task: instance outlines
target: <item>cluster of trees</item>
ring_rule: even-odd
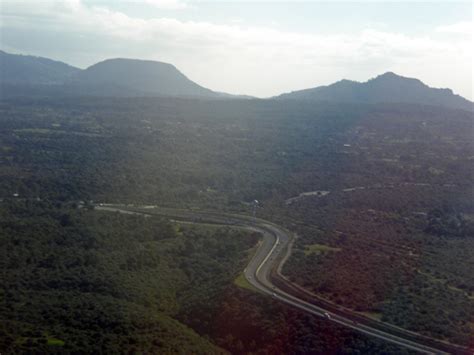
[[[238,230],[213,226],[176,225],[157,218],[73,208],[67,204],[46,202],[4,201],[0,206],[0,240],[6,251],[2,259],[0,321],[0,348],[7,353],[36,352],[70,352],[191,353],[216,354],[228,351],[235,353],[291,353],[312,352],[325,353],[358,351],[369,352],[400,353],[401,349],[331,324],[321,318],[303,314],[263,295],[238,288],[233,282],[248,260],[248,253],[258,240],[258,235]]]
[[[2,308],[4,346],[49,346],[47,342],[78,349],[93,340],[108,349],[113,345],[148,351],[189,343],[189,352],[220,351],[206,339],[221,347],[239,352],[275,349],[256,338],[245,338],[233,322],[226,332],[215,335],[215,320],[220,311],[235,274],[244,267],[245,251],[255,243],[256,236],[243,236],[231,230],[210,231],[180,230],[162,221],[134,216],[116,216],[74,207],[90,205],[90,201],[164,205],[250,212],[249,201],[260,200],[259,216],[284,224],[299,235],[294,252],[283,271],[296,282],[339,303],[418,331],[420,325],[394,315],[409,309],[414,319],[423,319],[423,332],[465,342],[467,320],[458,310],[471,308],[474,279],[469,272],[473,257],[472,221],[474,194],[472,178],[472,113],[411,105],[339,105],[254,100],[206,101],[178,99],[90,99],[66,98],[58,101],[48,99],[0,101],[0,198],[2,231],[8,257],[3,258],[6,305]],[[297,334],[288,344],[302,348],[310,327],[287,316],[288,330]],[[249,334],[256,327],[267,329],[268,340],[284,326],[268,325],[268,312],[264,306],[255,310],[261,317],[254,325],[245,322]],[[455,306],[441,325],[423,313],[434,315],[449,299]],[[329,195],[305,197],[288,206],[284,201],[305,191],[328,190]],[[413,309],[408,304],[428,296],[419,289],[428,283],[434,301]],[[242,295],[229,317],[239,315],[251,302]],[[313,243],[333,247],[319,253],[303,253]],[[322,334],[307,341],[308,348],[317,350]],[[72,309],[92,309],[78,318]],[[160,333],[158,342],[149,329]],[[352,332],[343,336],[354,340]],[[73,335],[83,343],[73,343]],[[111,330],[99,335],[100,328]]]
[[[124,351],[159,352],[217,353],[223,351],[178,319],[184,319],[203,303],[214,304],[242,269],[246,259],[246,251],[255,245],[258,236],[235,230],[215,228],[208,230],[183,229],[157,218],[146,218],[142,216],[122,215],[83,209],[73,209],[65,205],[42,202],[30,203],[4,200],[0,207],[0,238],[3,251],[2,261],[0,318],[1,322],[1,350],[9,353],[29,350],[49,352],[59,345],[66,351],[95,352],[120,352]]]
[[[427,233],[439,236],[469,238],[474,237],[474,220],[461,213],[457,213],[454,209],[444,206],[444,209],[434,209],[429,212],[427,217],[428,219],[428,225],[425,230]]]
[[[448,339],[455,343],[470,346],[472,342],[472,315],[474,311],[474,303],[465,295],[462,290],[451,287],[441,279],[434,281],[429,274],[419,274],[413,276],[411,281],[404,286],[398,286],[394,291],[392,296],[382,305],[382,320],[389,322],[414,331],[441,339]]]
[[[250,294],[246,291],[231,289],[228,293],[222,303],[219,316],[211,333],[217,344],[235,354],[305,354],[309,353],[324,354],[347,353],[358,353],[411,354],[408,350],[366,336],[336,325],[320,317],[310,315],[284,305],[260,294]]]
[[[2,129],[2,174],[5,180],[0,189],[0,196],[7,196],[14,190],[22,196],[65,200],[69,198],[150,203],[161,202],[174,205],[197,204],[241,207],[241,202],[267,198],[273,195],[290,196],[311,182],[308,175],[303,181],[287,182],[298,177],[295,172],[309,167],[313,173],[327,176],[322,161],[337,166],[339,160],[334,160],[332,137],[364,113],[368,108],[356,106],[341,107],[334,105],[319,108],[309,105],[253,101],[221,101],[215,102],[166,99],[94,100],[66,99],[61,102],[50,101],[24,102],[3,102],[0,106]]]
[[[473,319],[470,310],[474,305],[472,294],[474,283],[472,276],[473,244],[472,216],[474,211],[471,158],[473,147],[466,130],[472,120],[454,115],[448,120],[443,115],[395,116],[393,112],[376,119],[367,117],[346,134],[354,159],[339,166],[341,174],[333,179],[347,188],[334,190],[324,196],[306,197],[289,206],[280,207],[275,205],[268,217],[285,215],[285,224],[299,235],[295,250],[284,271],[293,281],[342,305],[409,329],[470,346]],[[340,250],[308,254],[303,252],[312,244],[323,244]]]

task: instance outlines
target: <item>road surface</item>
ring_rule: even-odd
[[[161,208],[147,209],[122,205],[100,204],[96,209],[116,212],[149,215],[158,215],[176,220],[197,223],[212,223],[222,225],[231,225],[259,232],[263,235],[262,242],[244,271],[245,278],[259,291],[277,300],[290,305],[308,313],[323,317],[328,322],[336,323],[368,335],[373,336],[409,349],[429,354],[473,354],[473,352],[463,347],[431,338],[362,316],[352,311],[338,306],[309,293],[292,284],[280,273],[281,265],[285,262],[292,236],[290,232],[268,221],[243,215],[197,210],[182,210]]]

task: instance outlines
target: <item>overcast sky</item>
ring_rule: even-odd
[[[343,78],[363,81],[387,71],[393,71],[401,75],[418,78],[433,87],[447,87],[472,100],[473,96],[473,1],[457,2],[449,1],[427,2],[397,1],[344,2],[298,1],[250,1],[120,0],[36,0],[22,1],[0,0],[0,48],[8,52],[37,55],[56,59],[83,68],[105,59],[115,57],[150,59],[172,63],[192,80],[213,90],[266,97],[294,90],[328,84]]]

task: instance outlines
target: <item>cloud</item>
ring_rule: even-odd
[[[36,33],[43,31],[55,31],[64,36],[78,34],[92,41],[103,41],[103,51],[92,53],[87,58],[101,59],[114,56],[127,57],[137,57],[171,62],[192,79],[215,90],[264,96],[274,95],[286,91],[330,83],[344,77],[356,80],[364,80],[389,70],[417,77],[434,86],[450,87],[468,97],[472,97],[470,77],[472,72],[472,37],[457,35],[465,32],[468,26],[464,23],[439,27],[429,35],[412,35],[368,28],[359,32],[322,34],[285,31],[274,27],[250,26],[245,23],[233,22],[224,25],[203,21],[186,21],[165,17],[145,19],[130,16],[103,6],[88,6],[78,0],[57,1],[45,0],[25,6],[15,2],[4,3],[0,17],[1,26],[11,32],[18,28],[30,29]],[[180,1],[167,0],[146,0],[161,6],[184,4]],[[82,43],[77,49],[77,58],[83,57],[88,50]]]
[[[474,24],[473,22],[469,22],[465,21],[467,22],[461,22],[449,25],[442,26],[436,27],[436,31],[441,33],[456,34],[466,35],[473,36],[474,32]]]
[[[137,0],[133,2],[141,3],[145,3],[145,4],[153,6],[157,8],[164,9],[176,10],[185,9],[189,7],[187,3],[180,0]]]

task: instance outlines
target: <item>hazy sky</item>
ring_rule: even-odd
[[[405,76],[416,77],[433,87],[448,87],[469,99],[473,99],[473,1],[457,2],[450,1],[426,2],[401,1],[397,2],[375,1],[366,2],[318,1],[233,1],[139,0],[120,1],[116,0],[29,0],[0,0],[0,48],[9,52],[50,57],[83,68],[107,58],[118,57],[151,59],[172,63],[191,79],[213,90],[267,97],[284,92],[327,84],[344,78],[363,81],[389,70]]]

